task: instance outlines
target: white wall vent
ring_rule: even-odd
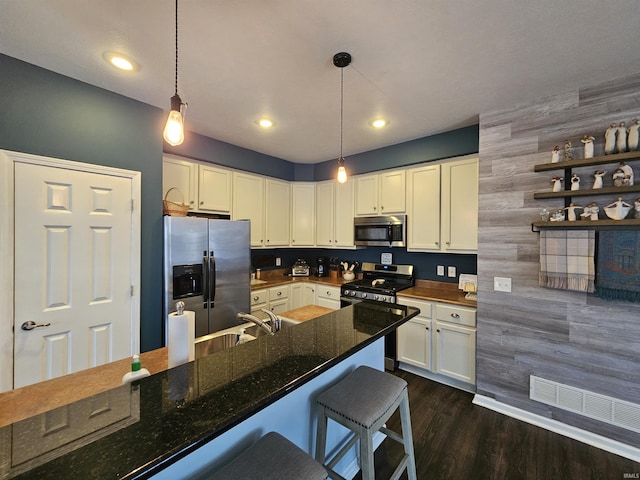
[[[621,400],[534,376],[530,377],[530,399],[621,427],[636,432],[640,432],[640,405]]]

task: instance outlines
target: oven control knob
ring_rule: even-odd
[[[378,295],[375,295],[373,299],[376,301],[380,301],[381,299],[382,298]],[[381,300],[384,301],[384,299]]]
[[[363,298],[367,298],[367,294],[368,293],[364,292],[362,294],[361,292],[361,297]]]

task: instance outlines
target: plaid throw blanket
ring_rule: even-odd
[[[540,265],[539,282],[540,286],[551,288],[584,292],[594,292],[595,266],[594,260],[595,244],[595,230],[557,230],[540,230]]]
[[[640,302],[640,231],[632,230],[613,230],[599,232],[597,268],[597,295],[607,300],[619,300],[635,302]]]

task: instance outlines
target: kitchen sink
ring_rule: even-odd
[[[258,326],[251,323],[247,323],[236,328],[232,331],[221,334],[215,333],[196,339],[195,346],[195,357],[199,358],[236,346],[240,337],[240,330],[244,328],[246,334],[250,335],[255,338],[263,336],[268,336],[269,334]],[[281,321],[281,331],[299,323],[300,322],[284,318]]]

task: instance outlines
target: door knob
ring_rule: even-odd
[[[25,331],[29,331],[39,327],[46,327],[51,325],[50,323],[40,324],[35,323],[37,322],[31,321],[26,321],[21,325],[21,329]]]

